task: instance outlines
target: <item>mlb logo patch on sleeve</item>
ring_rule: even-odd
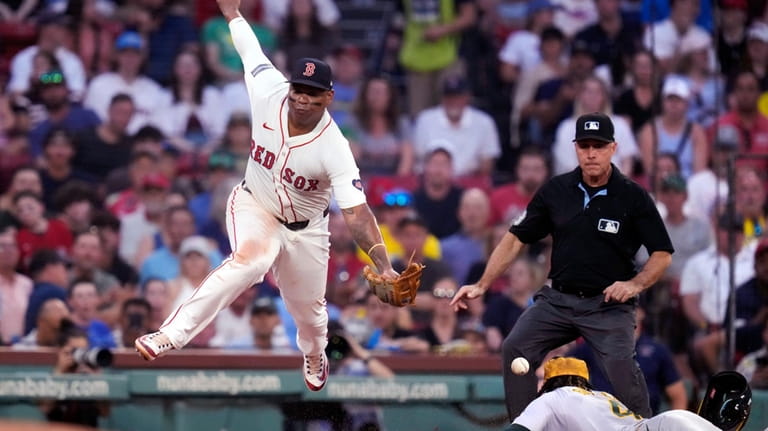
[[[600,219],[598,225],[598,230],[604,232],[608,233],[617,234],[619,231],[620,226],[620,222],[612,220],[606,219]]]

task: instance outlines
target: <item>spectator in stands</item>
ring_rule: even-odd
[[[181,306],[186,299],[191,298],[196,286],[204,281],[213,265],[209,256],[216,252],[207,239],[200,236],[190,236],[183,241],[178,249],[178,257],[171,256],[175,261],[172,265],[175,273],[168,280],[168,295],[170,303],[169,310],[174,310]],[[210,341],[216,334],[216,324],[213,322],[192,340],[193,347],[208,347]],[[170,256],[170,252],[164,252]]]
[[[745,59],[747,40],[748,0],[719,0],[719,18],[717,32],[717,40],[716,51],[721,73],[726,77],[733,75],[736,70],[743,64]]]
[[[224,84],[237,81],[242,81],[244,71],[241,60],[231,41],[230,31],[227,21],[220,13],[206,20],[201,29],[201,40],[204,46],[205,54],[205,63],[219,84]],[[259,22],[253,15],[254,8],[258,5],[266,6],[262,3],[273,3],[267,1],[263,2],[259,0],[243,0],[240,4],[240,12],[248,21],[265,53],[272,54],[277,44],[276,34],[269,28]]]
[[[688,197],[685,179],[678,174],[673,174],[663,177],[656,197],[666,210],[666,214],[663,220],[675,250],[671,262],[662,278],[673,286],[679,284],[682,273],[687,261],[695,254],[708,248],[712,242],[710,227],[704,218],[700,216],[689,216],[684,211],[684,205]]]
[[[32,279],[15,271],[19,260],[19,253],[14,230],[11,226],[4,226],[0,232],[0,345],[12,344],[24,335],[24,314],[27,308],[33,287]]]
[[[20,129],[14,129],[9,131],[5,137],[2,136],[2,132],[0,130],[0,143],[6,141],[4,145],[0,146],[0,189],[6,189],[12,174],[19,168],[32,164],[33,160],[30,154],[29,147],[29,138],[27,132]]]
[[[433,297],[434,305],[431,315],[431,319],[426,327],[417,332],[417,336],[429,343],[430,350],[434,352],[443,352],[448,353],[455,347],[457,341],[461,339],[459,317],[450,305],[450,300],[458,289],[457,283],[452,278],[445,278],[438,281],[432,288],[431,293]]]
[[[70,280],[87,280],[93,283],[97,287],[98,294],[101,299],[100,306],[111,304],[114,300],[114,296],[121,286],[119,280],[113,275],[101,268],[104,250],[101,239],[96,231],[89,230],[79,234],[75,237],[74,244],[72,248],[72,255],[70,273]]]
[[[122,258],[138,268],[139,258],[143,259],[148,252],[140,253],[141,241],[147,237],[151,237],[159,232],[167,207],[167,199],[169,192],[170,182],[164,175],[154,172],[139,175],[136,171],[143,170],[145,166],[156,165],[156,157],[146,154],[143,160],[136,159],[132,171],[132,181],[136,181],[139,189],[135,197],[137,201],[135,205],[136,210],[126,215],[118,216],[121,222],[121,234],[119,252]]]
[[[453,172],[457,177],[468,176],[489,177],[495,160],[501,153],[497,130],[492,118],[487,114],[469,105],[471,95],[466,79],[460,76],[449,76],[444,81],[440,105],[425,110],[417,116],[414,131],[414,146],[417,157],[422,164],[426,164],[426,160],[433,151],[440,148],[450,153],[453,163]]]
[[[85,231],[91,228],[91,223],[94,210],[97,203],[97,195],[87,183],[76,180],[72,180],[60,188],[54,198],[53,208],[57,213],[59,219],[65,223],[68,228],[74,235]]]
[[[47,119],[39,124],[30,131],[30,150],[33,157],[38,158],[42,152],[43,141],[51,129],[58,127],[62,128],[72,133],[97,126],[100,122],[99,118],[94,112],[70,101],[70,95],[64,75],[58,70],[50,70],[39,77],[41,85],[40,92],[41,99],[47,113]]]
[[[0,21],[22,22],[36,11],[38,7],[38,0],[24,0],[13,3],[4,3],[0,4]]]
[[[669,409],[687,409],[688,399],[684,382],[677,370],[671,354],[668,348],[643,332],[643,321],[646,315],[642,308],[636,308],[635,342],[636,359],[643,373],[648,390],[651,408],[654,415],[660,412],[662,401],[667,401]],[[586,343],[582,343],[566,354],[585,361],[590,371],[590,382],[596,390],[613,393],[613,387],[605,377],[596,359],[593,349]]]
[[[144,246],[149,245],[145,250],[151,250],[141,265],[139,273],[141,281],[151,278],[158,278],[169,280],[177,276],[179,272],[179,258],[182,254],[181,249],[182,243],[195,234],[194,220],[192,214],[186,207],[176,206],[168,209],[165,213],[161,233],[146,237],[143,241]],[[204,255],[208,257],[211,268],[215,267],[224,259],[215,247],[210,247],[210,241],[201,237],[197,237],[198,241],[203,240],[209,245],[209,249]]]
[[[412,306],[414,323],[416,328],[422,328],[428,323],[431,313],[437,302],[432,294],[432,289],[444,279],[452,279],[451,269],[440,261],[427,258],[421,254],[429,231],[425,220],[416,215],[411,215],[400,220],[397,224],[396,237],[403,247],[404,255],[399,258],[393,258],[393,268],[399,272],[403,271],[410,261],[421,263],[425,265],[421,283],[415,302]]]
[[[237,337],[229,341],[224,347],[230,349],[248,349],[276,353],[291,353],[295,351],[287,337],[279,315],[277,307],[273,299],[265,296],[258,299],[249,306],[244,315],[248,318],[246,330],[239,333]]]
[[[525,6],[526,18],[526,24],[525,28],[510,33],[498,54],[500,65],[499,73],[503,81],[516,84],[522,75],[539,64],[541,60],[540,51],[540,37],[545,29],[552,28],[555,6],[551,1],[547,0],[528,1]]]
[[[610,83],[621,86],[628,61],[641,46],[642,27],[638,21],[627,20],[622,17],[621,5],[619,0],[596,0],[595,4],[597,12],[597,22],[586,27],[574,36],[574,40],[585,42],[591,51],[597,66],[606,66],[609,71]]]
[[[688,179],[688,198],[685,205],[685,210],[688,215],[699,217],[711,214],[724,203],[728,197],[728,164],[737,149],[740,137],[737,129],[732,126],[724,126],[719,129],[712,145],[711,155],[707,169],[694,174]]]
[[[138,284],[138,272],[122,258],[118,253],[120,237],[120,220],[110,213],[105,211],[98,211],[93,216],[91,222],[99,237],[102,247],[102,256],[100,268],[106,272],[113,275],[117,278],[121,285],[129,289]]]
[[[135,133],[143,126],[153,122],[155,115],[167,107],[166,100],[162,88],[154,81],[141,73],[142,65],[147,55],[147,48],[144,38],[138,33],[134,31],[126,31],[115,40],[115,69],[111,72],[106,72],[96,76],[89,83],[84,105],[97,113],[102,120],[106,121],[110,114],[110,108],[114,97],[119,94],[128,95],[133,102],[134,107],[132,115],[126,129],[128,133]]]
[[[104,7],[99,7],[100,0],[73,0],[67,2],[67,8],[65,14],[71,17],[73,24],[73,43],[75,52],[82,61],[86,77],[89,78],[109,71],[113,57],[113,43],[120,29],[121,24],[109,16]]]
[[[28,104],[33,125],[36,125],[45,120],[46,116],[42,104],[41,93],[42,84],[39,77],[51,70],[62,70],[57,58],[52,53],[44,51],[38,51],[32,59],[32,69],[29,75],[29,81],[27,86],[27,90],[20,94],[15,94],[11,93],[14,99],[22,103]]]
[[[638,141],[645,173],[652,174],[654,160],[657,154],[665,152],[675,154],[680,162],[682,175],[686,178],[697,172],[704,170],[709,158],[709,147],[705,132],[702,126],[688,119],[687,114],[691,92],[687,82],[677,76],[671,76],[665,81],[662,91],[662,110],[660,116],[644,126],[638,134]]]
[[[102,124],[84,129],[77,134],[75,140],[77,144],[76,154],[73,160],[73,166],[78,170],[91,174],[97,183],[102,183],[112,171],[119,169],[128,165],[132,149],[128,133],[128,128],[137,110],[132,97],[124,93],[114,94],[109,103],[107,115]]]
[[[288,15],[291,4],[291,0],[273,0],[269,1],[263,1],[261,5],[263,9],[264,21],[265,25],[272,29],[279,29],[284,25]],[[341,16],[339,9],[333,0],[313,0],[312,2],[316,9],[318,21],[324,26],[333,27],[337,24]]]
[[[768,60],[768,24],[760,21],[755,21],[750,27],[747,34],[747,38],[744,62],[748,70],[754,73],[758,79],[761,92],[768,91],[768,66],[765,65]]]
[[[739,216],[732,220],[727,214],[722,214],[714,220],[716,232],[715,242],[712,246],[693,255],[684,266],[680,282],[680,292],[684,312],[690,325],[696,332],[697,338],[721,328],[725,315],[729,289],[729,234],[736,238],[733,246],[735,254],[734,281],[739,286],[754,276],[754,256],[749,248],[743,246],[743,223]]]
[[[69,285],[67,302],[71,312],[70,318],[76,325],[87,333],[89,345],[93,347],[112,348],[117,346],[112,336],[111,330],[107,324],[97,318],[98,308],[102,301],[96,286],[93,282],[87,279],[77,279]]]
[[[216,335],[209,342],[210,347],[224,347],[229,345],[244,334],[250,330],[251,310],[257,293],[257,289],[252,287],[243,291],[229,306],[221,310],[217,315],[214,321]]]
[[[765,184],[765,171],[762,175],[752,168],[745,167],[738,170],[736,177],[734,195],[736,211],[744,217],[744,227],[743,232],[746,245],[768,235],[766,221],[768,217],[768,207],[765,206],[768,199],[768,195]]]
[[[494,188],[490,196],[491,212],[491,220],[492,224],[501,223],[511,224],[519,215],[523,213],[534,194],[549,177],[549,162],[546,153],[538,146],[532,145],[521,148],[515,168],[516,182],[498,186]]]
[[[356,254],[357,246],[345,224],[343,216],[340,211],[331,211],[329,215],[328,227],[330,235],[330,243],[326,293],[326,297],[329,303],[343,309],[344,307],[353,303],[360,299],[359,279],[365,263]]]
[[[59,189],[69,182],[75,180],[92,181],[92,176],[73,167],[72,160],[75,155],[75,150],[73,138],[65,129],[56,128],[51,130],[46,138],[43,142],[43,166],[38,169],[40,179],[42,183],[43,197],[46,207],[51,209],[54,205],[54,198]]]
[[[411,117],[415,118],[421,111],[437,104],[443,82],[448,75],[456,74],[460,68],[458,62],[459,42],[461,33],[475,23],[477,12],[474,2],[465,0],[448,0],[444,3],[438,2],[425,3],[418,7],[409,1],[398,2],[404,12],[403,33],[403,40],[400,48],[399,59],[407,74],[408,106]]]
[[[175,55],[187,48],[198,48],[198,37],[197,30],[191,18],[185,14],[184,8],[173,8],[171,3],[164,0],[139,0],[137,3],[139,7],[133,17],[128,18],[129,24],[134,24],[139,32],[147,38],[147,53],[146,70],[147,76],[162,85],[167,85],[170,81]]]
[[[197,233],[210,239],[216,243],[219,253],[223,256],[228,256],[232,251],[228,235],[226,231],[227,207],[227,202],[230,192],[238,183],[242,182],[242,177],[230,174],[212,190],[213,197],[211,201],[210,212],[210,216],[204,225],[198,229]]]
[[[99,423],[99,417],[106,417],[109,413],[109,405],[103,401],[75,399],[57,399],[53,401],[46,400],[41,403],[40,407],[48,421],[54,423],[68,423],[85,425],[91,427],[97,427]],[[74,374],[85,375],[97,374],[99,370],[81,362],[75,360],[73,354],[76,349],[86,349],[90,348],[88,338],[82,329],[65,320],[61,325],[58,332],[56,342],[53,346],[58,348],[56,363],[53,368],[53,375],[70,375]]]
[[[712,125],[717,118],[722,114],[726,105],[724,97],[724,80],[719,76],[713,59],[714,55],[712,39],[707,35],[696,33],[696,36],[692,35],[682,40],[680,48],[680,59],[678,64],[677,73],[681,75],[688,85],[691,93],[688,110],[688,118],[706,128]]]
[[[695,23],[696,18],[699,14],[700,2],[696,0],[674,0],[670,2],[671,10],[667,19],[651,25],[644,31],[643,40],[644,47],[654,53],[664,74],[668,73],[674,70],[682,41],[688,37],[708,36],[707,31]]]
[[[453,158],[450,152],[443,148],[438,148],[431,151],[425,158],[424,171],[419,188],[414,192],[414,207],[420,216],[424,218],[429,228],[429,232],[441,239],[460,230],[460,224],[457,216],[460,198],[463,191],[460,187],[454,184],[453,167]]]
[[[429,350],[429,344],[415,335],[412,331],[402,329],[398,323],[398,314],[403,310],[407,313],[409,309],[398,309],[382,302],[370,291],[365,296],[365,314],[373,329],[367,339],[362,340],[360,344],[372,351],[384,351],[408,353],[414,353],[425,352]]]
[[[768,325],[763,329],[762,336],[763,346],[758,350],[744,356],[736,368],[736,371],[742,374],[747,380],[752,388],[758,390],[764,390],[768,389]]]
[[[290,74],[290,69],[301,58],[309,57],[323,59],[329,56],[338,44],[338,35],[335,27],[321,23],[319,19],[319,8],[312,0],[289,0],[287,13],[281,26],[281,31],[279,35],[278,50],[275,55],[275,63],[280,70]]]
[[[199,232],[215,218],[217,214],[212,208],[212,202],[216,197],[213,192],[223,183],[234,177],[241,178],[235,170],[235,160],[233,155],[224,151],[218,151],[211,154],[208,158],[206,165],[206,169],[201,179],[202,190],[190,199],[188,206],[194,217],[196,227]]]
[[[765,329],[768,318],[768,240],[764,239],[756,247],[754,255],[754,266],[755,276],[743,284],[739,285],[735,291],[735,317],[733,324],[736,329],[735,348],[735,357],[727,358],[729,362],[737,359],[741,356],[761,349],[761,334]],[[719,363],[722,349],[726,346],[727,334],[731,324],[730,319],[731,311],[727,309],[722,329],[714,332],[698,340],[695,346],[696,351],[701,355],[708,370],[714,373],[722,369]]]
[[[632,55],[630,73],[627,82],[616,82],[617,88],[620,84],[624,89],[614,101],[614,111],[616,115],[623,116],[631,125],[632,131],[637,135],[643,126],[653,119],[655,106],[658,102],[659,82],[655,72],[657,62],[649,51],[641,50]]]
[[[486,339],[489,349],[494,352],[499,352],[503,341],[509,333],[519,317],[531,303],[533,294],[541,280],[540,269],[533,261],[523,258],[518,258],[513,262],[500,281],[504,284],[501,288],[493,286],[498,293],[489,295],[485,309],[482,316],[482,322],[486,329]]]
[[[637,144],[634,136],[629,125],[623,117],[613,115],[609,90],[605,82],[595,76],[590,76],[583,80],[575,100],[573,115],[560,123],[557,129],[552,150],[554,164],[553,175],[559,175],[571,171],[579,165],[574,149],[575,145],[572,138],[576,125],[576,119],[582,115],[594,112],[600,112],[609,116],[614,126],[614,138],[617,143],[617,149],[612,159],[612,163],[625,173],[631,174],[634,161],[639,154]]]
[[[171,300],[167,283],[163,280],[155,279],[146,280],[142,285],[141,292],[142,297],[150,304],[151,308],[148,325],[152,331],[157,330],[170,312]]]
[[[43,192],[41,177],[37,170],[31,166],[22,166],[15,170],[8,186],[5,192],[0,198],[0,210],[7,211],[14,211],[14,198],[19,193],[27,191],[41,196]]]
[[[727,125],[735,127],[738,131],[738,148],[740,153],[751,154],[768,154],[768,118],[758,110],[758,102],[761,92],[758,78],[752,71],[741,71],[735,75],[731,81],[731,90],[728,95],[731,110],[720,117],[712,130],[713,132]],[[740,161],[739,164],[754,166],[764,170],[768,167],[768,160],[756,160],[754,161]]]
[[[28,305],[25,311],[24,322],[24,334],[28,333],[35,327],[41,307],[46,300],[53,298],[65,301],[67,296],[65,288],[68,286],[68,275],[64,260],[56,251],[44,249],[37,252],[33,255],[29,265],[28,272],[34,282],[33,289],[29,297]]]
[[[66,85],[69,94],[75,100],[80,100],[85,92],[86,76],[81,59],[73,52],[67,48],[67,42],[70,38],[69,21],[65,15],[50,15],[43,16],[39,21],[39,29],[37,43],[24,49],[16,54],[11,61],[10,80],[8,84],[7,91],[13,94],[22,94],[27,92],[33,70],[33,59],[39,51],[51,54],[55,57],[60,67],[62,85]]]
[[[363,52],[357,45],[347,43],[342,45],[334,50],[331,58],[332,62],[334,98],[329,108],[329,112],[343,133],[348,133],[355,103],[359,98],[360,91],[362,87],[365,68]]]
[[[441,239],[442,260],[452,271],[453,279],[461,285],[465,284],[472,264],[484,260],[486,244],[489,240],[490,232],[489,228],[490,210],[490,203],[488,195],[482,190],[478,188],[470,188],[463,192],[458,209],[458,217],[461,227],[460,231]]]
[[[540,61],[534,66],[522,71],[519,79],[515,86],[512,104],[512,138],[514,143],[521,144],[518,130],[521,124],[526,124],[533,111],[534,106],[533,102],[537,90],[542,83],[553,79],[562,78],[567,72],[566,40],[564,34],[557,27],[547,27],[541,33],[541,42],[539,43]],[[502,65],[502,73],[505,71]]]
[[[411,216],[417,212],[414,208],[414,201],[411,193],[402,189],[394,189],[384,193],[380,205],[376,205],[376,216],[379,223],[379,228],[382,233],[382,238],[392,259],[400,257],[408,257],[402,245],[397,238],[397,225],[403,218]],[[438,260],[441,258],[441,252],[439,240],[434,234],[429,233],[420,252],[427,258]],[[364,250],[358,249],[357,257],[367,264],[370,260]]]
[[[398,92],[391,80],[380,76],[368,78],[361,86],[348,126],[349,137],[355,157],[362,175],[390,175],[407,176],[413,174],[414,154],[411,138],[411,128],[409,120],[402,114]]]
[[[68,255],[72,246],[73,241],[72,234],[62,221],[54,218],[48,219],[45,215],[45,207],[41,197],[33,192],[25,191],[16,194],[14,201],[15,213],[21,225],[17,237],[22,267],[27,269],[31,257],[37,250],[48,249],[56,250],[64,255]]]
[[[39,304],[39,311],[35,316],[35,326],[18,342],[13,346],[17,348],[46,347],[55,347],[57,342],[63,320],[69,321],[70,313],[64,300],[57,298],[49,297]]]
[[[154,329],[151,325],[151,307],[148,301],[143,298],[133,297],[122,303],[119,325],[112,333],[113,338],[119,347],[128,348],[132,348],[134,339],[140,336],[150,332]]]
[[[530,111],[527,124],[523,125],[525,139],[547,149],[551,148],[555,138],[555,131],[558,124],[573,114],[575,99],[583,81],[593,73],[594,63],[591,52],[583,42],[578,41],[571,45],[571,54],[569,59],[567,72],[564,76],[558,77],[542,82],[537,89],[533,99],[533,106]]]
[[[250,158],[251,132],[250,105],[247,105],[247,111],[233,113],[229,119],[226,128],[220,147],[220,149],[229,153],[235,157],[235,166],[234,170],[237,172],[244,172],[247,162]],[[231,100],[227,98],[223,100]]]
[[[184,152],[203,152],[210,153],[224,131],[227,120],[221,107],[223,103],[219,90],[208,83],[209,76],[199,53],[188,49],[177,53],[173,66],[173,70],[167,92],[170,99],[168,107],[158,112],[154,120],[177,149]]]

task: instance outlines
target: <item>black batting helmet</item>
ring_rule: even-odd
[[[697,413],[722,430],[727,431],[738,431],[742,429],[749,417],[752,399],[752,394],[748,383],[744,376],[734,371],[725,371],[716,374],[710,378],[705,396],[700,405]]]

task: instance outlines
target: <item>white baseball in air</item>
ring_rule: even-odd
[[[526,374],[529,370],[529,362],[525,358],[521,357],[516,357],[511,363],[511,368],[512,372],[518,375],[522,375]]]

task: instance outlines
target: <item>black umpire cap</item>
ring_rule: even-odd
[[[333,86],[331,67],[323,61],[315,58],[301,58],[295,63],[289,82],[293,84],[305,85],[326,90],[332,90]]]
[[[598,112],[586,114],[579,117],[576,122],[576,129],[574,142],[582,140],[591,139],[609,143],[614,142],[614,126],[610,118],[605,114]]]

